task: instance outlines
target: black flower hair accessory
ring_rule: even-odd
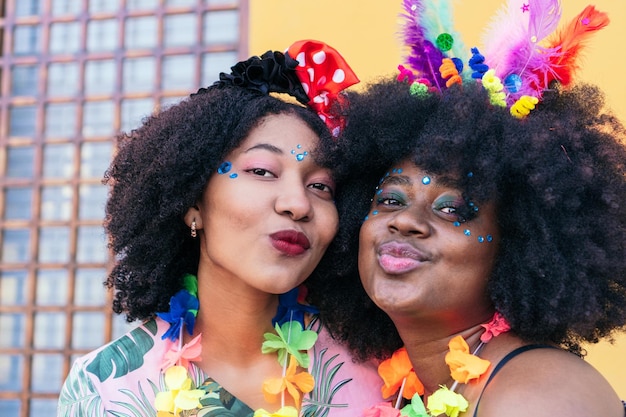
[[[309,103],[309,98],[305,92],[295,71],[298,64],[296,60],[287,55],[277,51],[268,51],[260,56],[253,56],[232,66],[230,74],[220,73],[220,81],[214,83],[218,85],[233,85],[257,91],[263,94],[268,94],[273,92],[290,94],[303,104]]]

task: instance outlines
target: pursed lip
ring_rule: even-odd
[[[419,267],[425,262],[429,261],[430,257],[426,254],[412,245],[404,242],[391,241],[382,244],[378,247],[377,256],[380,267],[388,274],[397,275],[411,271]]]
[[[311,245],[309,240],[304,233],[294,230],[281,230],[270,235],[270,239],[273,247],[284,254],[290,256],[296,256],[301,254],[310,248]]]

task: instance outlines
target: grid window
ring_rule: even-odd
[[[2,262],[7,263],[24,263],[29,261],[30,230],[26,229],[19,229],[7,229],[3,231]]]
[[[111,142],[91,142],[83,144],[81,151],[81,157],[80,174],[81,178],[94,178],[98,179],[102,178],[111,158],[113,149]]]
[[[107,272],[103,269],[79,269],[76,273],[75,281],[74,304],[78,306],[105,306],[106,296],[105,288],[103,283]]]
[[[81,1],[77,0],[52,0],[51,11],[53,16],[74,15],[80,13],[81,9]]]
[[[157,46],[158,37],[157,26],[158,22],[155,16],[146,16],[144,17],[129,18],[126,20],[125,37],[125,47],[128,49],[139,49],[152,48]]]
[[[9,109],[9,132],[10,136],[24,136],[22,137],[34,136],[36,127],[35,124],[37,110],[35,106],[16,106]]]
[[[193,55],[178,55],[176,56],[168,56],[163,59],[162,68],[162,89],[166,91],[169,90],[177,90],[192,91],[194,84],[194,73],[193,69],[195,62]]]
[[[38,260],[42,263],[67,263],[69,260],[69,245],[70,231],[68,227],[41,227],[39,233],[39,241]]]
[[[148,92],[153,91],[156,74],[156,63],[154,57],[141,57],[139,58],[129,58],[124,60],[123,71],[123,90],[125,93]]]
[[[71,178],[73,171],[73,163],[72,163],[74,148],[71,144],[62,144],[58,145],[48,145],[44,148],[43,169],[43,178]]]
[[[79,193],[79,219],[84,220],[100,220],[104,218],[104,211],[107,195],[107,188],[101,185],[89,185],[85,184],[80,186]]]
[[[113,12],[119,9],[120,0],[89,0],[88,7],[89,13],[95,14],[100,13]]]
[[[195,0],[166,0],[166,2],[167,6],[172,7],[186,7],[191,6],[195,4]]]
[[[76,349],[94,349],[104,344],[104,333],[100,330],[104,328],[104,318],[101,313],[89,312],[75,313],[72,325],[72,347]]]
[[[41,12],[42,8],[43,0],[20,0],[15,2],[15,15],[19,17],[32,16],[37,15]]]
[[[106,245],[106,240],[103,229],[100,225],[97,226],[82,226],[78,228],[77,245],[77,253],[76,258],[78,262],[85,263],[105,263],[107,254]]]
[[[150,10],[155,8],[158,4],[158,0],[126,0],[126,6],[129,11],[142,10]]]
[[[208,53],[203,56],[202,63],[201,85],[206,86],[211,85],[213,82],[218,80],[218,75],[220,72],[224,72],[228,73],[233,63],[237,62],[237,54],[233,51],[226,52],[218,52]]]
[[[0,333],[2,336],[0,339],[0,348],[15,348],[19,349],[24,347],[24,336],[23,332],[25,325],[25,318],[24,314],[12,313],[14,314],[4,314],[0,316]]]
[[[114,128],[114,116],[115,108],[112,102],[107,101],[105,102],[89,102],[85,104],[83,110],[84,114],[83,119],[82,135],[87,138],[90,137],[112,136]]]
[[[25,146],[23,147],[9,147],[7,150],[7,170],[6,175],[8,178],[19,179],[28,179],[34,177],[34,148],[29,146]]]
[[[197,22],[196,16],[192,14],[183,14],[181,15],[170,15],[165,17],[164,26],[164,43],[166,47],[171,47],[191,45],[195,42],[195,38]]]
[[[203,41],[208,45],[219,44],[231,44],[236,42],[238,38],[239,26],[239,12],[236,10],[227,10],[205,14],[204,19]]]
[[[11,94],[14,96],[35,96],[37,93],[38,67],[34,65],[21,65],[19,66],[14,66],[11,71]]]
[[[0,62],[0,77],[6,77],[0,97],[0,156],[0,179],[0,349],[0,416],[31,417],[56,414],[57,395],[74,359],[136,327],[111,311],[112,293],[104,285],[112,261],[103,227],[108,187],[101,182],[115,152],[117,134],[133,130],[159,106],[167,106],[212,83],[223,72],[247,54],[245,40],[240,38],[240,25],[244,25],[249,0],[0,0],[0,34],[5,33]]]
[[[42,187],[41,200],[41,210],[40,215],[43,220],[57,220],[61,221],[70,220],[72,211],[72,204],[73,196],[72,187],[66,185],[60,186],[59,185]]]
[[[67,271],[60,269],[49,270],[47,269],[42,269],[38,271],[36,289],[36,304],[42,306],[52,306],[56,305],[61,306],[67,303],[69,284]]]
[[[23,359],[21,355],[11,354],[0,354],[0,367],[3,371],[0,374],[0,392],[5,391],[15,391],[19,392],[21,389],[21,383],[23,371]],[[14,414],[1,414],[9,416]]]
[[[23,187],[11,187],[5,189],[5,205],[4,218],[7,220],[27,220],[31,218],[32,214],[31,212],[33,193],[31,188]]]
[[[90,52],[95,52],[114,51],[117,46],[117,40],[118,22],[113,19],[109,19],[105,20],[93,20],[88,22],[87,33],[87,50]]]
[[[39,26],[27,25],[16,26],[14,33],[13,53],[16,55],[27,55],[39,53],[41,48],[40,41],[41,43],[41,29]]]
[[[35,328],[33,344],[35,348],[42,349],[58,349],[63,347],[63,337],[67,323],[63,313],[37,313],[34,322]]]
[[[29,289],[27,279],[27,272],[23,270],[7,270],[0,273],[0,305],[7,306],[15,306],[26,305]]]
[[[64,62],[60,63],[53,63],[48,66],[47,87],[47,94],[51,97],[74,97],[79,91],[79,65],[75,62]]]
[[[121,114],[122,130],[128,132],[137,127],[138,127],[144,117],[148,116],[152,113],[153,107],[153,101],[150,99],[129,99],[122,102]]]
[[[62,103],[58,104],[50,104],[46,107],[45,122],[45,134],[47,138],[71,138],[75,136],[76,132],[76,126],[77,108],[75,103]]]
[[[80,22],[65,22],[63,23],[55,23],[51,25],[50,34],[49,52],[52,54],[70,54],[78,52],[81,46],[80,43],[81,39],[80,34]]]
[[[95,95],[107,94],[109,95],[114,93],[116,85],[115,84],[116,79],[115,62],[111,60],[88,61],[85,68],[85,82],[84,91],[88,96]]]
[[[59,354],[34,354],[32,362],[32,369],[31,390],[34,392],[55,392],[54,387],[59,386],[63,380],[63,356]]]
[[[6,176],[9,178],[33,178],[34,173],[35,149],[30,146],[22,146],[18,147],[12,147],[7,149],[7,171]]]

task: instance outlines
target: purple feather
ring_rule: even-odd
[[[445,85],[445,81],[441,76],[439,70],[444,55],[438,48],[425,38],[424,32],[420,22],[420,16],[422,9],[421,0],[404,0],[403,3],[405,12],[402,16],[405,20],[402,33],[404,43],[409,46],[410,50],[406,58],[407,65],[416,72],[417,78],[425,78],[434,86],[440,90]]]

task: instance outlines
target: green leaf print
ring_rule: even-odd
[[[155,320],[151,320],[133,330],[127,335],[123,336],[112,343],[97,354],[92,362],[87,365],[86,370],[94,375],[102,382],[109,378],[114,373],[113,378],[118,378],[141,367],[144,363],[143,358],[146,353],[154,346],[154,340],[152,336],[156,335],[157,329],[157,325]]]
[[[62,388],[59,398],[58,417],[84,416],[97,417],[104,417],[105,413],[101,399],[90,379],[86,374],[84,368],[77,366],[73,366],[68,377]]]
[[[314,390],[304,399],[305,403],[302,408],[302,417],[323,417],[327,416],[331,408],[344,408],[348,406],[347,404],[333,404],[333,398],[338,391],[346,384],[353,379],[346,379],[333,383],[337,373],[344,363],[342,362],[333,363],[339,355],[335,355],[325,360],[327,349],[323,349],[316,353],[316,359],[311,370],[311,373],[316,381]]]

